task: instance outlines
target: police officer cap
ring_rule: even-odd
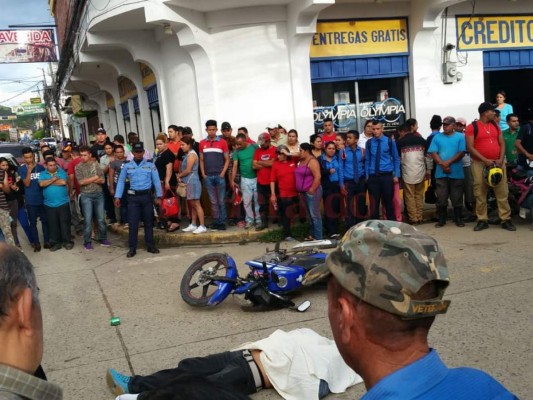
[[[144,152],[144,143],[142,142],[138,142],[134,144],[132,148],[132,152],[138,152],[136,153]]]

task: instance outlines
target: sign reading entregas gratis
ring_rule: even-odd
[[[458,50],[477,50],[525,48],[533,47],[533,15],[480,15],[472,16],[456,15],[456,26],[458,41]]]
[[[310,50],[310,58],[350,57],[369,56],[375,55],[408,54],[409,50],[407,20],[406,18],[395,18],[397,19],[355,20],[349,20],[321,21],[317,23],[317,30],[313,37]]]

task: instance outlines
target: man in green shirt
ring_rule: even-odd
[[[520,131],[519,120],[517,114],[508,114],[506,119],[509,129],[503,130],[503,138],[505,142],[506,150],[506,162],[516,164],[518,155],[517,150],[515,146],[515,141]]]
[[[245,229],[249,229],[254,226],[254,219],[257,225],[261,224],[261,219],[259,209],[256,172],[252,166],[253,162],[253,158],[257,145],[248,143],[245,134],[239,133],[236,137],[236,142],[235,146],[237,150],[233,154],[233,164],[230,182],[231,187],[233,190],[236,184],[235,180],[238,171],[240,175],[240,188],[242,192],[242,197],[246,215],[246,222]],[[252,206],[252,199],[253,201],[253,209]]]

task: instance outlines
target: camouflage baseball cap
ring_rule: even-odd
[[[358,298],[380,309],[407,319],[423,318],[447,312],[450,300],[441,300],[449,283],[448,270],[444,256],[435,239],[408,224],[392,221],[369,220],[358,224],[347,231],[337,248],[326,259],[326,263],[309,271],[304,280],[303,285],[309,285],[325,277],[331,273],[345,289]],[[429,281],[436,281],[438,293],[436,298],[425,300],[416,300],[411,298]]]

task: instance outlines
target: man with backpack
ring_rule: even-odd
[[[502,228],[509,231],[517,231],[511,220],[511,212],[508,200],[508,186],[504,163],[505,153],[505,144],[501,130],[494,120],[496,113],[492,103],[484,102],[477,108],[480,116],[478,120],[467,126],[465,133],[467,150],[472,155],[472,171],[474,183],[474,193],[476,200],[476,213],[478,221],[473,231],[480,231],[488,228],[487,199],[487,191],[492,187],[497,200],[498,212]],[[491,168],[498,168],[498,174],[497,179],[491,179]]]

